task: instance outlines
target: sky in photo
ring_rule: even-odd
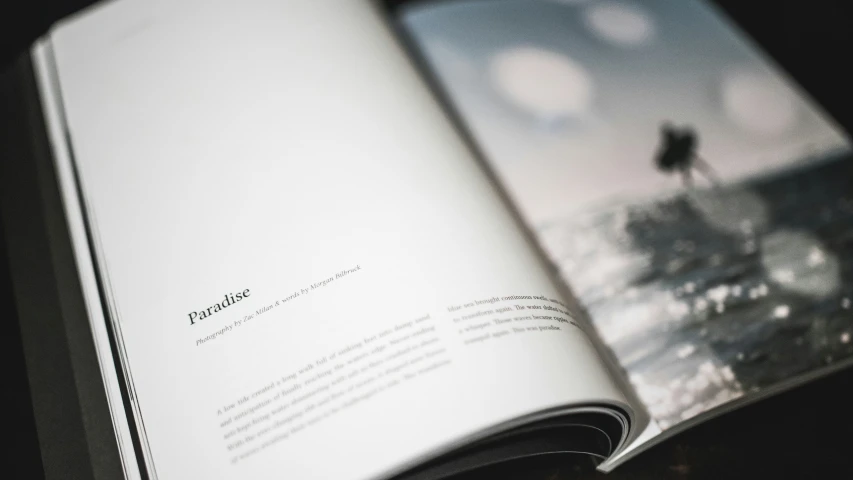
[[[724,180],[738,180],[846,147],[844,136],[798,88],[730,28],[704,3],[681,0],[651,0],[640,2],[605,0],[475,0],[414,5],[401,17],[491,163],[529,221],[537,225],[591,205],[652,196],[681,187],[680,177],[661,173],[653,164],[663,122],[692,127],[699,135],[699,153]]]

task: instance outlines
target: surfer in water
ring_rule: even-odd
[[[692,170],[697,170],[716,186],[720,185],[718,179],[710,165],[697,154],[698,142],[698,136],[690,127],[677,128],[667,121],[661,128],[661,144],[655,158],[655,163],[660,170],[668,173],[674,171],[680,172],[685,187],[693,187]]]

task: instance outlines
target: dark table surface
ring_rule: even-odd
[[[569,457],[496,468],[473,475],[470,479],[498,478],[548,480],[606,478],[612,480],[686,478],[853,478],[853,441],[848,437],[853,425],[849,409],[853,400],[853,373],[845,371],[721,417],[682,434],[654,448],[607,475],[597,473],[589,461]],[[731,0],[716,1],[849,132],[853,130],[853,72],[849,67],[853,42],[853,0],[831,0],[754,2]],[[3,376],[4,418],[5,438],[15,440],[3,448],[4,478],[41,478],[41,464],[14,302],[9,277],[5,244],[0,234],[0,362]],[[4,68],[20,52],[58,18],[85,7],[91,0],[39,0],[26,3],[9,1],[0,5],[0,67]]]

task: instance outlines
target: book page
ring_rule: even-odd
[[[844,133],[776,68],[704,2],[679,0],[576,2],[507,0],[500,2],[421,3],[403,11],[401,21],[434,76],[561,275],[570,286],[653,418],[652,437],[716,409],[778,390],[782,385],[849,362],[853,355],[851,309],[853,281],[850,266],[853,211],[851,149]]]
[[[112,2],[69,21],[51,34],[57,93],[61,97],[71,155],[57,159],[75,168],[93,253],[93,266],[124,373],[143,466],[153,478],[378,478],[518,422],[560,413],[568,406],[609,406],[629,411],[626,400],[601,364],[588,334],[579,327],[527,238],[370,2],[265,1],[242,2]]]

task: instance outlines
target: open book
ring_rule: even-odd
[[[853,246],[850,142],[835,124],[708,5],[694,1],[435,1],[382,5],[369,1],[121,1],[106,2],[61,23],[31,50],[40,99],[119,452],[127,478],[434,478],[509,459],[559,452],[588,452],[608,471],[647,447],[700,421],[848,364],[853,355],[853,271],[846,261]]]

